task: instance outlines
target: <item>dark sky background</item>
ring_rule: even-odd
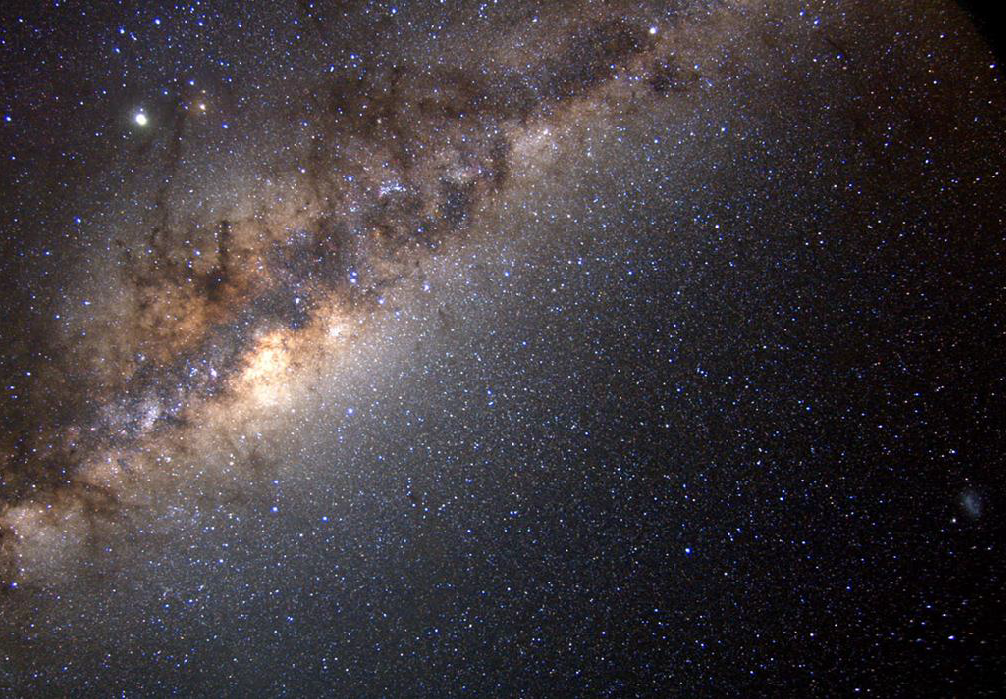
[[[1002,512],[1006,167],[1000,36],[985,6],[932,1],[298,2],[3,3],[0,22],[0,687],[2,695],[395,696],[992,695],[1004,685]]]

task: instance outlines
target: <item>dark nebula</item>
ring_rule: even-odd
[[[952,2],[641,1],[631,2],[478,2],[4,3],[1,29],[0,232],[0,692],[12,696],[89,695],[363,696],[992,695],[1006,680],[1000,637],[987,623],[1004,604],[998,497],[1004,460],[1004,92],[990,29]]]

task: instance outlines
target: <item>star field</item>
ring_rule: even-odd
[[[0,225],[0,690],[4,695],[451,696],[993,695],[1006,679],[999,633],[988,625],[1003,605],[999,499],[1003,449],[1003,89],[998,59],[965,10],[950,2],[644,1],[626,2],[476,2],[14,3],[3,7],[0,34]]]

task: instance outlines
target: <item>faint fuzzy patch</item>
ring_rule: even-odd
[[[960,505],[966,515],[975,521],[982,516],[985,508],[984,501],[979,492],[975,489],[971,487],[967,487],[961,493],[959,499]]]

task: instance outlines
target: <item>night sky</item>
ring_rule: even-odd
[[[0,695],[455,696],[989,695],[1006,684],[1002,491],[1006,452],[1006,144],[1006,92],[988,24],[952,2],[920,0],[403,1],[7,2],[0,16]]]

